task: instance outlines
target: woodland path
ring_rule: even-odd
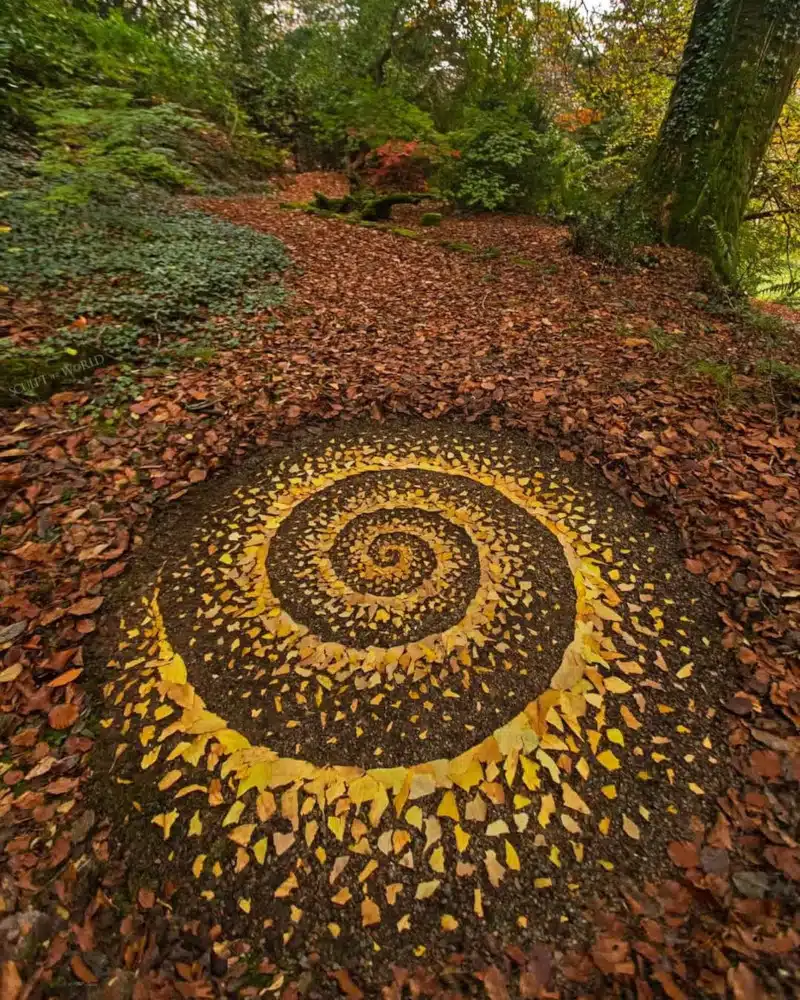
[[[571,255],[565,229],[526,218],[447,219],[440,229],[420,231],[415,210],[398,211],[398,226],[421,232],[418,239],[282,210],[270,199],[202,200],[201,207],[279,236],[294,260],[288,305],[250,322],[264,338],[167,380],[152,379],[114,437],[69,420],[77,391],[5,417],[3,478],[24,525],[45,518],[63,528],[56,541],[37,541],[22,531],[4,566],[28,635],[45,628],[46,641],[5,632],[6,710],[32,716],[11,757],[26,783],[8,804],[17,836],[7,845],[12,903],[37,886],[36,912],[48,914],[47,892],[70,913],[72,928],[55,932],[40,978],[63,963],[83,983],[141,980],[139,996],[214,996],[225,987],[287,995],[368,994],[390,982],[393,997],[412,976],[417,994],[565,995],[629,989],[633,977],[642,995],[790,996],[796,987],[797,815],[800,489],[797,404],[755,376],[755,363],[770,353],[791,362],[795,348],[712,309],[693,258],[654,250],[647,268],[623,274]],[[388,827],[389,840],[371,845],[371,820],[344,832],[343,809],[315,843],[306,826],[315,817],[280,779],[264,781],[256,826],[278,814],[284,825],[267,830],[265,852],[291,868],[264,899],[225,876],[222,890],[201,902],[218,842],[237,834],[236,874],[245,884],[259,869],[256,832],[236,808],[218,837],[180,834],[183,812],[170,804],[151,819],[158,796],[145,782],[158,771],[159,794],[181,788],[155,758],[142,769],[154,734],[132,741],[138,755],[110,800],[83,784],[87,764],[99,773],[124,722],[105,710],[98,679],[117,610],[152,587],[158,555],[179,578],[195,571],[182,561],[207,509],[230,502],[227,479],[188,489],[233,463],[236,486],[269,492],[306,462],[332,463],[321,451],[335,420],[367,420],[339,433],[358,471],[375,476],[363,445],[418,456],[429,425],[453,454],[485,458],[512,494],[526,476],[514,457],[534,438],[541,473],[562,485],[546,498],[556,523],[568,523],[578,498],[590,510],[598,557],[636,592],[615,607],[635,624],[605,619],[615,634],[636,632],[643,646],[611,684],[603,742],[592,747],[585,720],[561,704],[561,730],[524,745],[529,771],[511,749],[457,788],[472,798],[470,817],[451,783],[409,779],[423,809]],[[475,482],[449,498],[441,486],[437,509],[377,528],[390,542],[367,553],[377,575],[430,567],[430,546],[471,576],[467,537],[435,520],[443,511],[489,510],[504,544],[535,543],[530,524],[481,495],[480,476],[470,467]],[[120,821],[136,792],[156,852],[175,848],[174,873],[162,860],[152,885],[142,879]],[[674,755],[680,789],[674,831],[657,813],[672,803],[640,791],[641,758]],[[124,589],[100,609],[161,499],[171,501]],[[480,848],[480,903],[469,871],[452,891],[447,880],[456,864],[476,864],[455,825]],[[385,884],[370,859],[403,859],[408,845],[412,875]],[[374,518],[375,497],[341,495],[337,501],[358,517]],[[343,797],[371,810],[381,793],[363,784]],[[226,729],[255,741],[252,714],[239,714]],[[272,459],[241,465],[248,453],[263,445],[285,445]],[[585,840],[592,873],[568,886]],[[48,752],[40,712],[67,738]],[[179,584],[165,585],[164,629],[181,594]],[[720,387],[707,373],[734,360],[738,374]],[[653,710],[680,745],[663,754],[667,729],[638,721]],[[327,179],[313,176],[282,197],[305,197]],[[337,920],[319,902],[347,889]],[[235,700],[204,679],[203,702]],[[287,585],[282,592],[301,618],[310,606]],[[252,560],[233,546],[229,563],[250,575]],[[554,549],[539,568],[553,566],[553,588],[564,586]],[[393,469],[391,491],[420,489]],[[340,567],[365,559],[349,540]],[[427,475],[466,476],[465,467],[437,467]],[[256,956],[251,945],[255,920],[265,936]],[[490,901],[490,888],[509,895],[505,910]],[[301,754],[323,764],[312,736]],[[484,935],[480,912],[485,897],[492,926]],[[377,731],[389,721],[376,710],[369,722]],[[81,649],[99,621],[102,638]],[[472,591],[452,593],[462,611]],[[490,449],[502,440],[506,465]],[[636,659],[646,661],[643,691]],[[43,669],[59,683],[42,687]],[[275,892],[286,912],[272,914]],[[441,890],[448,905],[429,907]]]

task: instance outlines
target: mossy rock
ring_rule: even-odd
[[[416,231],[400,227],[393,227],[391,230],[392,233],[406,238],[417,239],[420,234]]]
[[[435,212],[426,212],[421,216],[420,223],[422,226],[429,227],[439,227],[443,219],[441,213]]]

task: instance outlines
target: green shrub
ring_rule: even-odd
[[[420,219],[420,225],[428,227],[439,227],[442,221],[442,214],[437,212],[425,212]]]
[[[461,207],[474,210],[502,210],[562,214],[576,208],[583,194],[582,175],[586,160],[585,154],[553,127],[537,132],[523,119],[510,112],[473,112],[466,127],[448,137],[450,144],[460,152],[442,169],[440,183]]]
[[[102,16],[62,0],[28,0],[24,3],[2,0],[0,11],[0,107],[6,105],[12,114],[27,117],[26,92],[32,88],[68,88],[86,81],[106,87],[119,87],[148,102],[156,94],[162,100],[196,108],[231,127],[243,121],[230,90],[215,67],[212,58],[189,38],[179,45],[172,39],[151,33],[140,23],[131,23],[116,11]]]
[[[595,259],[616,267],[631,268],[640,257],[639,247],[653,242],[655,237],[650,220],[644,214],[632,209],[619,208],[602,210],[588,213],[573,220],[571,226],[571,246],[574,252],[582,256]]]
[[[5,206],[12,230],[4,235],[3,276],[15,297],[37,296],[54,289],[60,293],[51,299],[52,307],[63,320],[83,319],[30,347],[0,340],[0,392],[6,403],[24,397],[45,395],[56,386],[85,376],[85,359],[103,356],[104,364],[123,362],[157,364],[219,344],[220,331],[208,319],[241,311],[258,312],[280,301],[283,293],[277,275],[288,263],[283,246],[272,237],[194,212],[148,214],[134,198],[120,206],[63,209],[57,214],[39,213],[16,197]]]

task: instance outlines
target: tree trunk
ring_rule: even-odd
[[[739,232],[756,176],[780,114],[800,71],[800,2],[796,0],[697,0],[693,21],[679,73],[657,143],[644,174],[646,195],[666,241],[710,255],[719,273],[730,278],[735,270]]]

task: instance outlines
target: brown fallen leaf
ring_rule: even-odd
[[[670,858],[676,866],[683,868],[692,868],[699,867],[700,861],[700,855],[697,847],[693,842],[687,841],[673,841],[669,843],[667,850]]]
[[[48,714],[48,721],[51,728],[61,730],[69,728],[77,719],[79,714],[79,710],[77,705],[73,703],[62,703],[52,708]]]
[[[70,965],[75,976],[86,984],[95,984],[99,982],[97,977],[83,960],[81,956],[76,954],[71,958]]]
[[[67,612],[75,616],[83,616],[92,614],[101,606],[104,601],[104,596],[98,596],[96,597],[87,597],[81,599],[67,609]]]
[[[336,980],[341,992],[350,1000],[363,1000],[364,994],[356,985],[351,978],[350,975],[346,969],[338,969],[328,974]]]

